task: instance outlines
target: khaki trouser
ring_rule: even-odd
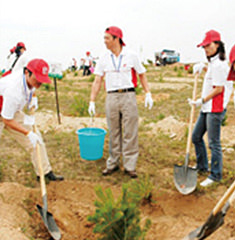
[[[28,138],[28,137],[21,133],[12,129],[4,124],[2,120],[0,115],[0,138],[4,127],[9,133],[25,150],[31,154],[31,159],[37,176],[39,176],[38,161],[36,150],[36,148],[33,148],[32,144]],[[42,139],[41,133],[40,133],[38,129],[35,130],[37,134],[41,139],[43,143],[40,146],[40,151],[42,163],[44,174],[46,174],[52,170],[48,157],[45,145]],[[24,128],[30,131],[32,130],[32,126],[28,125],[24,125],[24,113],[20,111],[17,111],[14,117],[14,120],[21,124]]]
[[[107,94],[106,103],[106,116],[109,129],[109,157],[106,164],[108,169],[111,169],[118,165],[119,165],[120,155],[123,154],[123,165],[126,170],[131,171],[135,170],[138,157],[138,112],[136,100],[135,92],[126,92],[122,93],[111,93]]]

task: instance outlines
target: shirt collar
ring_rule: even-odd
[[[120,57],[122,54],[122,56],[126,55],[126,47],[122,46],[122,49],[118,57]],[[117,58],[114,54],[110,51],[110,55],[112,55]]]
[[[216,55],[210,59],[210,62],[213,62],[219,58],[219,54]]]

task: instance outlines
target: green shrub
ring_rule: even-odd
[[[131,180],[128,184],[127,182],[128,192],[128,198],[130,202],[133,202],[137,204],[137,205],[140,204],[151,203],[152,201],[152,192],[154,188],[154,186],[150,179],[149,175],[146,174],[138,179],[139,180]]]
[[[80,97],[74,96],[74,100],[72,104],[70,106],[70,111],[72,115],[81,117],[84,116],[88,116],[88,102],[82,98]]]
[[[148,64],[153,65],[153,61],[149,59],[147,59]]]
[[[95,78],[95,74],[92,74],[88,80],[88,82],[93,82]]]
[[[173,70],[176,72],[178,71],[178,67],[176,65]]]
[[[74,77],[78,76],[78,72],[76,70],[74,73]]]
[[[190,66],[188,69],[188,73],[191,74],[193,73],[193,66]]]
[[[162,72],[161,74],[160,72],[159,81],[159,82],[163,82],[164,81],[163,76]]]
[[[183,72],[180,68],[177,73],[177,77],[183,77]]]
[[[47,91],[51,91],[52,89],[51,85],[46,83],[44,84],[42,84],[42,89]]]
[[[99,199],[95,201],[96,211],[93,216],[88,216],[88,221],[95,223],[94,233],[98,233],[102,236],[98,240],[144,240],[146,234],[151,224],[151,220],[147,219],[143,228],[141,230],[140,223],[140,211],[135,202],[130,202],[128,191],[129,193],[128,185],[123,184],[122,191],[122,196],[115,200],[110,188],[103,191],[101,187],[99,186],[95,188],[96,194]]]
[[[222,126],[226,126],[226,121],[228,117],[227,118],[227,114],[226,113],[223,119],[221,124]]]

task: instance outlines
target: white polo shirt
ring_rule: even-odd
[[[1,114],[2,117],[6,119],[13,119],[16,112],[22,110],[23,110],[24,106],[29,103],[31,97],[35,89],[31,90],[29,89],[27,85],[24,77],[23,70],[17,72],[7,75],[7,76],[0,79],[0,96],[3,96],[3,104]]]
[[[229,87],[227,87],[227,77],[229,69],[228,65],[226,61],[222,61],[219,59],[219,55],[214,56],[216,57],[211,58],[211,60],[208,65],[208,69],[205,76],[203,84],[202,94],[202,98],[204,98],[210,94],[216,86],[223,86],[224,88],[222,92],[208,101],[202,105],[202,109],[201,107],[202,112],[222,112],[226,106],[228,102],[229,96],[230,98],[229,91]]]
[[[94,74],[101,76],[105,76],[106,91],[111,91],[121,89],[129,88],[133,88],[134,86],[132,80],[132,70],[134,69],[138,74],[142,74],[146,71],[140,60],[136,54],[130,50],[125,47],[123,47],[121,52],[119,56],[117,57],[110,51],[108,51],[105,55],[100,58],[96,66]]]

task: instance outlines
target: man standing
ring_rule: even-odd
[[[47,156],[46,148],[40,133],[37,129],[35,134],[32,130],[33,119],[22,111],[26,105],[28,109],[33,105],[31,102],[34,91],[41,86],[42,83],[51,83],[51,82],[48,76],[49,66],[44,60],[40,59],[34,59],[29,62],[24,70],[13,73],[5,77],[0,79],[0,94],[3,98],[3,102],[0,106],[0,136],[4,127],[9,133],[26,151],[31,153],[32,162],[36,172],[37,176],[39,176],[39,173],[37,155],[35,149],[37,142],[40,144],[40,148],[42,161],[43,170],[46,178],[52,181],[63,180],[63,176],[56,176],[53,172]]]
[[[90,69],[90,68],[92,64],[92,58],[89,51],[87,51],[86,54],[86,56],[84,60],[84,65],[83,76],[87,76],[91,74]]]
[[[132,81],[133,79],[133,72],[137,72],[144,90],[146,92],[145,107],[148,105],[150,110],[152,108],[153,102],[145,74],[145,69],[138,58],[137,55],[124,47],[123,36],[121,29],[113,26],[105,30],[104,42],[109,51],[102,57],[100,58],[95,70],[96,76],[92,86],[89,108],[88,110],[90,115],[95,114],[95,99],[102,85],[102,81],[105,76],[105,84],[107,93],[106,104],[106,116],[109,129],[109,157],[106,164],[106,169],[101,173],[105,176],[110,174],[119,169],[119,165],[120,155],[123,154],[123,163],[125,171],[130,177],[135,178],[137,177],[136,168],[136,164],[138,156],[138,112],[134,85]]]

